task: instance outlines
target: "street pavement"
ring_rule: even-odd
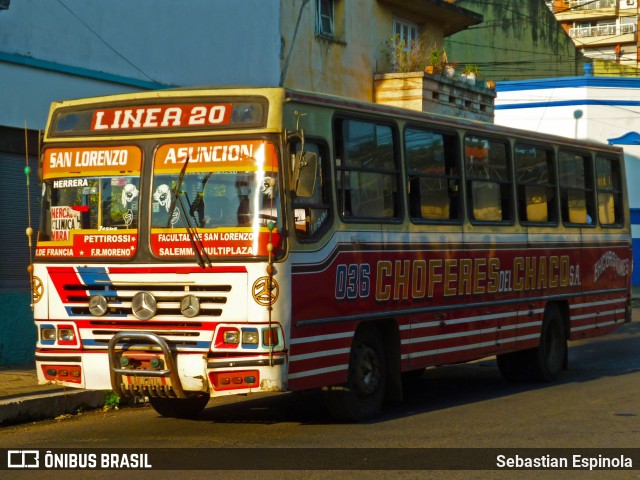
[[[37,420],[57,418],[62,415],[73,414],[83,410],[99,408],[104,406],[106,397],[109,392],[101,391],[92,391],[81,389],[63,387],[51,384],[43,385],[38,384],[35,366],[20,367],[0,367],[0,426]],[[640,287],[633,288],[634,321],[640,320],[637,312],[640,312]]]

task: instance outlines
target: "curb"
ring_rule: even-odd
[[[49,418],[55,418],[60,415],[76,413],[80,407],[91,409],[103,406],[107,392],[103,391],[95,391],[82,390],[78,391],[67,391],[33,395],[4,400],[0,400],[0,426]]]

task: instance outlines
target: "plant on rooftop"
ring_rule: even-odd
[[[469,83],[475,84],[477,77],[480,73],[479,67],[477,65],[471,64],[467,64],[464,68],[463,72],[461,76],[466,79]]]
[[[384,45],[383,50],[384,56],[389,70],[395,73],[404,73],[418,71],[422,69],[426,61],[426,52],[422,40],[414,40],[408,46],[406,40],[400,38],[398,33],[387,40]]]
[[[436,46],[432,46],[428,52],[428,60],[427,65],[425,68],[425,72],[433,74],[441,74],[443,70],[448,63],[446,52],[444,49]]]
[[[466,64],[464,68],[463,73],[466,74],[472,73],[476,75],[480,75],[480,71],[478,66],[473,64]]]

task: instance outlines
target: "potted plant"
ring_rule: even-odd
[[[456,73],[456,70],[457,62],[449,62],[447,56],[446,51],[443,51],[443,57],[442,55],[444,66],[443,70],[445,75],[450,78],[454,77]]]
[[[477,65],[470,64],[466,64],[462,76],[464,78],[470,83],[475,84],[477,77],[480,73],[479,68]]]
[[[441,74],[445,66],[446,62],[446,54],[444,49],[433,47],[428,51],[428,63],[425,68],[425,72],[431,74]]]

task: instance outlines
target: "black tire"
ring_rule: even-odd
[[[149,397],[149,401],[151,405],[156,411],[159,414],[166,417],[175,418],[191,418],[196,416],[205,408],[208,403],[210,398],[209,394],[206,394],[185,399],[173,398]]]
[[[386,369],[386,361],[384,347],[378,331],[375,327],[365,327],[357,331],[352,342],[349,364],[347,384],[342,387],[329,388],[324,391],[325,402],[330,412],[335,419],[348,422],[361,421],[375,417],[380,413],[384,399],[387,380]]]
[[[567,342],[562,313],[558,306],[550,303],[546,308],[542,324],[539,346],[533,349],[496,355],[497,362],[500,372],[504,379],[510,382],[518,382],[535,380],[545,382],[555,381],[566,364],[567,352]]]
[[[540,381],[549,382],[556,380],[559,374],[566,365],[567,349],[567,341],[562,314],[559,308],[554,304],[550,304],[545,311],[541,332],[540,344],[532,353],[531,365],[534,378]]]

